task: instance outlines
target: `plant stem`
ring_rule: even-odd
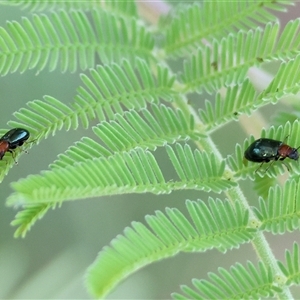
[[[278,265],[275,257],[263,233],[258,229],[252,242],[253,247],[259,258],[267,268],[269,266],[274,274],[278,275],[278,278],[285,278]],[[233,202],[237,200],[241,201],[244,209],[249,211],[250,222],[258,227],[260,222],[255,216],[244,194],[239,186],[226,191],[225,193],[229,200]],[[195,120],[196,128],[202,128],[204,127],[195,109],[190,105],[185,97],[179,97],[172,103],[174,107],[178,107],[183,110],[184,113],[193,115]],[[207,152],[208,153],[214,153],[220,164],[224,159],[209,135],[206,139],[203,139],[199,142],[195,142],[198,148]],[[164,1],[157,1],[152,3],[150,2],[146,4],[153,7],[151,11],[157,16],[151,18],[147,17],[149,22],[156,23],[160,14],[166,14],[166,7],[162,5]],[[294,299],[288,287],[287,287],[282,284],[283,292],[279,295],[278,293],[278,299]],[[182,95],[181,83],[177,82],[175,84],[178,88],[178,92]],[[226,170],[231,178],[234,178],[231,170],[226,165]],[[256,73],[257,69],[255,69]]]
[[[258,230],[252,242],[253,247],[259,258],[264,264],[266,267],[270,267],[273,273],[277,275],[280,278],[285,278],[284,274],[281,271],[277,263],[274,255],[263,233],[258,229]],[[228,199],[232,202],[238,200],[241,202],[244,209],[249,211],[250,222],[255,228],[259,227],[260,221],[256,217],[253,212],[244,194],[238,185],[225,192]],[[214,153],[220,164],[224,159],[209,135],[206,139],[203,139],[199,142],[195,142],[198,148],[209,153]],[[176,104],[174,101],[174,106],[179,107],[185,112],[187,113],[187,111],[194,116],[196,127],[204,127],[196,111],[189,105],[185,99],[177,99]],[[283,285],[283,292],[279,295],[279,299],[294,299],[289,289]],[[231,178],[234,178],[232,172],[229,168],[229,166],[226,166],[226,170]]]

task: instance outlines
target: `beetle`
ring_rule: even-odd
[[[299,157],[298,149],[300,148],[300,146],[297,148],[294,148],[288,145],[281,141],[265,138],[261,138],[254,141],[246,150],[244,154],[244,158],[250,161],[255,162],[261,163],[261,165],[257,168],[255,172],[257,172],[260,167],[265,163],[272,161],[270,165],[266,170],[267,171],[270,166],[276,161],[279,160],[283,161],[286,157],[297,161]],[[288,167],[287,168],[289,171]]]
[[[30,134],[28,130],[21,128],[13,128],[3,135],[0,139],[0,160],[2,160],[6,152],[10,152],[14,157],[14,153],[13,150],[20,146],[22,146],[27,139],[29,138]]]

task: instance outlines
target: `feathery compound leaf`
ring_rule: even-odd
[[[156,194],[163,193],[170,193],[173,185],[166,183],[159,167],[155,159],[151,153],[140,148],[138,148],[127,153],[118,153],[107,158],[102,157],[86,161],[64,168],[55,168],[50,171],[46,171],[41,175],[31,175],[26,178],[12,184],[13,188],[17,191],[9,197],[8,202],[11,205],[17,204],[20,205],[54,202],[60,202],[68,200],[73,200],[92,197],[97,197],[106,195],[132,193],[140,193],[151,192]]]
[[[300,107],[298,103],[293,103],[291,108],[292,110],[292,112],[280,111],[273,116],[272,119],[271,123],[276,126],[278,126],[287,122],[293,122],[299,119],[300,119]]]
[[[84,161],[102,157],[108,158],[113,154],[105,147],[101,145],[92,139],[87,137],[83,137],[80,141],[75,143],[76,144],[72,146],[64,153],[58,155],[58,160],[57,160],[49,166],[51,169],[60,168],[64,168],[68,166],[77,164]]]
[[[49,17],[45,15],[34,15],[32,21],[24,17],[22,24],[15,22],[7,22],[7,30],[0,28],[0,74],[5,75],[9,72],[16,72],[18,69],[21,73],[29,69],[36,68],[38,73],[48,65],[50,71],[55,70],[60,60],[61,72],[69,71],[74,73],[78,68],[78,62],[81,70],[95,66],[95,57],[96,52],[103,63],[109,63],[115,61],[120,63],[122,59],[126,58],[133,62],[138,57],[148,60],[153,58],[152,51],[154,43],[153,39],[149,32],[133,18],[126,20],[113,14],[109,14],[103,11],[92,10],[92,22],[86,13],[79,11],[66,11],[62,10],[58,13],[52,13]]]
[[[243,146],[243,148],[240,144],[236,144],[235,149],[235,157],[232,155],[228,155],[226,159],[226,162],[232,170],[236,173],[235,176],[237,177],[241,177],[241,179],[246,179],[248,175],[249,172],[248,172],[243,163],[244,159],[244,152],[247,147],[251,141],[245,140]]]
[[[173,89],[173,85],[175,78],[171,75],[167,69],[158,65],[156,71],[152,72],[146,63],[147,62],[137,59],[135,69],[129,61],[123,60],[121,66],[116,64],[101,66],[91,70],[89,77],[83,74],[81,76],[84,86],[77,89],[78,94],[75,98],[75,108],[81,112],[80,116],[84,125],[90,118],[94,118],[96,113],[100,120],[105,120],[107,115],[109,119],[114,119],[114,112],[123,114],[122,104],[129,109],[133,108],[140,109],[146,107],[146,102],[152,102],[159,103],[160,100],[172,101],[176,94]]]
[[[210,42],[212,38],[221,38],[237,28],[245,30],[258,27],[258,24],[264,24],[269,21],[275,21],[276,17],[267,11],[274,9],[275,11],[279,9],[285,10],[285,6],[293,3],[290,1],[273,1],[271,0],[263,2],[244,0],[242,1],[202,1],[202,5],[196,4],[185,7],[181,7],[178,14],[172,17],[172,22],[166,29],[166,35],[165,50],[167,55],[173,57],[190,55],[196,48],[203,45],[203,39]]]
[[[247,228],[248,218],[248,211],[243,211],[242,207],[238,201],[232,205],[227,201],[223,202],[220,200],[215,201],[211,198],[208,205],[201,201],[187,201],[186,205],[194,223],[193,225],[178,209],[166,208],[166,214],[157,211],[155,216],[146,216],[146,220],[151,230],[143,224],[136,222],[132,222],[132,228],[127,227],[124,231],[124,235],[117,236],[111,243],[111,247],[106,247],[100,252],[98,257],[89,270],[87,276],[87,285],[92,294],[98,298],[102,298],[114,287],[121,281],[132,273],[146,265],[164,258],[171,257],[181,251],[193,252],[198,251],[204,251],[215,247],[220,250],[224,251],[233,247],[237,247],[242,243],[248,242],[253,236],[252,229]]]
[[[147,61],[151,60],[155,60],[152,52],[154,45],[154,39],[150,32],[146,28],[146,26],[142,25],[134,17],[129,20],[122,18],[116,18],[112,15],[102,13],[94,10],[93,13],[93,20],[95,24],[96,34],[99,38],[99,41],[96,50],[102,62],[107,63],[114,62],[112,61],[120,62],[125,58],[126,58],[133,63],[138,57]]]
[[[127,112],[125,112],[123,116],[119,114],[115,114],[115,121],[103,122],[94,128],[94,133],[104,142],[111,153],[125,151],[127,151],[138,146],[148,149],[155,150],[157,146],[162,146],[168,143],[173,143],[180,140],[187,140],[191,138],[198,140],[202,135],[194,127],[193,117],[190,115],[187,119],[181,110],[174,111],[172,108],[168,108],[164,105],[152,105],[151,110],[145,109],[141,110],[142,115],[134,110]]]
[[[60,130],[64,127],[66,130],[78,128],[79,118],[84,127],[88,128],[90,119],[95,119],[97,115],[100,120],[104,120],[107,116],[111,119],[115,118],[114,110],[123,116],[124,112],[121,106],[124,105],[128,108],[141,108],[146,106],[146,101],[157,102],[161,99],[172,101],[176,94],[172,89],[174,77],[169,75],[167,69],[158,66],[156,71],[157,77],[153,76],[149,68],[145,62],[139,60],[134,70],[128,61],[124,61],[121,66],[114,64],[110,66],[100,66],[96,69],[91,70],[91,79],[85,75],[81,75],[85,87],[78,87],[78,94],[75,98],[75,102],[72,109],[65,104],[54,98],[49,96],[44,96],[44,101],[36,100],[27,103],[28,108],[22,108],[19,112],[13,113],[18,121],[13,121],[9,122],[9,126],[30,128],[30,132],[35,132],[41,137],[47,137],[50,133],[54,134],[56,130]],[[166,123],[173,127],[182,125],[187,129],[181,113],[177,115],[181,120],[175,121],[176,116],[167,111],[162,117],[173,118]],[[199,133],[195,132],[192,138],[196,138]]]
[[[270,297],[274,297],[275,294],[281,292],[281,290],[274,281],[275,274],[272,273],[271,269],[264,266],[262,262],[259,262],[257,269],[251,262],[247,261],[247,268],[238,263],[231,267],[229,272],[223,268],[218,269],[220,275],[210,272],[208,275],[211,280],[203,280],[193,279],[192,282],[195,290],[185,285],[180,287],[185,295],[174,293],[172,295],[174,299],[257,299]]]
[[[84,138],[74,146],[67,150],[65,154],[60,155],[59,160],[54,163],[51,167],[64,167],[75,164],[84,160],[97,158],[103,156],[108,157],[118,152],[128,151],[137,147],[148,149],[155,150],[157,146],[162,146],[168,143],[173,143],[177,141],[190,139],[197,140],[204,136],[197,131],[194,126],[194,120],[191,114],[187,119],[181,109],[174,110],[163,105],[158,106],[153,104],[151,107],[151,111],[147,109],[142,109],[140,115],[135,109],[124,113],[124,115],[116,114],[110,122],[103,121],[92,130],[102,141],[101,145],[88,138]]]
[[[49,10],[58,8],[73,9],[90,9],[98,6],[97,5],[94,1],[79,1],[73,2],[75,1],[66,0],[62,2],[59,0],[53,0],[49,1],[45,0],[43,1],[29,0],[2,0],[0,3],[1,5],[14,6],[18,6],[22,8],[23,9],[29,9],[32,11],[36,11]]]
[[[258,101],[257,97],[256,92],[252,84],[247,80],[241,85],[237,85],[233,87],[228,87],[225,97],[223,98],[220,93],[217,94],[214,105],[210,101],[206,100],[205,105],[205,110],[199,110],[199,114],[204,124],[210,132],[211,132],[217,129],[225,123],[232,120],[238,120],[238,116],[244,113],[248,115],[262,103],[265,103],[262,101]]]
[[[225,167],[225,162],[218,163],[214,153],[201,152],[197,149],[193,152],[187,144],[183,147],[179,144],[175,144],[176,152],[169,146],[166,146],[167,152],[172,163],[180,179],[179,186],[185,184],[187,188],[208,191],[206,192],[212,191],[219,193],[236,185],[236,183],[228,180],[224,175]],[[174,187],[177,187],[176,182]]]
[[[286,231],[290,232],[300,228],[300,224],[299,220],[300,208],[300,197],[299,188],[300,180],[296,181],[294,180],[290,180],[285,183],[284,189],[278,186],[273,187],[269,190],[269,194],[267,199],[259,198],[259,208],[254,208],[254,211],[257,217],[262,223],[261,227],[263,230],[270,231],[274,234],[282,234]]]
[[[54,209],[56,207],[56,203],[52,204],[43,204],[31,205],[25,206],[24,210],[18,212],[15,218],[11,223],[12,226],[19,226],[17,230],[15,232],[14,237],[20,237],[20,236],[24,238],[26,234],[38,219],[41,219],[50,208]]]
[[[229,249],[239,247],[240,244],[250,240],[254,230],[248,227],[249,216],[249,212],[243,210],[239,201],[236,201],[233,206],[228,200],[224,202],[218,199],[216,201],[209,197],[207,205],[202,201],[195,202],[191,201],[187,201],[186,205],[195,227],[199,235],[204,238],[199,241],[196,240],[191,242],[185,251],[204,251],[213,247],[223,252]]]
[[[137,16],[137,10],[136,5],[134,1],[125,1],[113,0],[105,1],[101,0],[95,1],[83,1],[63,0],[65,1],[57,0],[45,0],[41,1],[31,0],[11,0],[7,1],[5,0],[1,0],[0,4],[5,5],[15,6],[19,6],[23,9],[29,9],[32,11],[53,10],[58,9],[64,9],[68,10],[73,9],[84,9],[89,10],[94,8],[109,11],[116,14],[132,17],[133,16]]]
[[[288,250],[285,251],[286,263],[287,266],[284,266],[282,262],[278,260],[278,264],[280,268],[283,273],[287,278],[286,284],[289,285],[295,284],[299,286],[300,280],[299,257],[299,246],[295,241],[293,247],[293,251],[292,253]]]
[[[300,62],[300,55],[297,55],[295,58],[287,62],[282,63],[278,71],[273,80],[260,96],[263,100],[274,99],[274,103],[280,98],[287,94],[295,94],[299,93],[300,89],[300,75],[297,66]],[[299,39],[300,41],[300,34]]]
[[[250,30],[247,32],[240,31],[236,34],[230,34],[225,38],[220,41],[214,40],[211,45],[199,49],[196,54],[187,60],[184,65],[184,72],[182,78],[187,91],[191,92],[195,91],[201,93],[203,89],[211,93],[217,89],[225,85],[240,84],[244,81],[249,67],[256,65],[264,61],[268,61],[276,59],[284,60],[293,58],[299,53],[300,45],[299,31],[300,23],[300,19],[288,23],[279,38],[279,23],[268,23],[263,30],[259,27],[254,30]],[[292,83],[296,82],[295,78]],[[285,74],[291,76],[290,74]]]
[[[54,98],[49,96],[45,96],[43,101],[39,100],[35,100],[27,103],[28,108],[22,108],[17,112],[14,113],[14,117],[19,121],[11,121],[7,123],[12,127],[19,127],[30,128],[31,134],[39,135],[36,137],[39,139],[43,137],[46,138],[50,134],[54,135],[57,130],[64,128],[68,131],[70,128],[75,129],[78,127],[78,115],[70,108],[65,104]]]
[[[274,187],[277,183],[277,179],[276,177],[272,177],[266,176],[262,177],[258,175],[256,176],[255,177],[253,189],[254,187],[254,189],[257,193],[260,196],[264,199],[267,199],[269,194],[269,190],[272,186]]]
[[[180,181],[171,181],[166,183],[159,167],[155,159],[151,153],[139,147],[129,152],[117,153],[113,156],[88,159],[81,159],[80,163],[61,168],[55,166],[51,171],[47,171],[40,175],[33,175],[12,184],[16,192],[8,198],[8,205],[22,205],[53,202],[59,202],[84,198],[125,193],[140,193],[151,192],[156,194],[163,193],[169,193],[173,190],[191,189],[220,192],[237,184],[223,177],[224,170],[225,166],[224,161],[219,165],[213,153],[208,155],[197,150],[193,153],[187,144],[184,148],[177,143],[176,148],[179,157],[177,157],[171,147],[167,145],[167,151],[176,170],[180,178]]]

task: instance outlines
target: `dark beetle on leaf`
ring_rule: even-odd
[[[0,138],[0,159],[1,161],[4,156],[6,152],[8,152],[12,153],[13,158],[14,154],[13,150],[20,146],[22,146],[27,139],[29,138],[30,134],[26,129],[20,128],[15,128],[10,130]]]
[[[246,150],[244,154],[244,158],[250,161],[255,162],[262,163],[255,172],[265,163],[272,161],[271,165],[265,170],[267,171],[270,166],[276,161],[279,160],[283,161],[287,157],[294,160],[298,160],[299,156],[298,150],[300,147],[296,148],[293,148],[281,141],[274,140],[266,138],[260,138],[252,143]],[[289,171],[288,167],[287,168]]]

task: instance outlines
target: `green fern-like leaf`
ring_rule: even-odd
[[[259,28],[246,32],[240,31],[236,34],[230,34],[220,41],[214,40],[211,46],[207,46],[198,50],[198,52],[185,62],[183,75],[182,79],[185,85],[186,90],[190,92],[196,91],[200,93],[204,89],[210,93],[225,85],[236,84],[241,84],[245,79],[249,67],[256,65],[264,61],[268,61],[276,59],[284,60],[293,58],[299,51],[300,39],[298,38],[299,34],[300,18],[288,23],[279,37],[279,23],[268,23],[264,29]],[[288,39],[289,43],[285,44]],[[296,82],[295,78],[292,82]],[[281,76],[278,78],[285,78]]]
[[[266,200],[262,198],[259,199],[259,208],[253,208],[257,218],[262,222],[261,229],[268,231],[270,231],[274,234],[282,234],[287,231],[293,231],[299,228],[300,203],[299,188],[300,181],[290,180],[285,183],[284,189],[278,186],[273,187],[269,191],[268,197]]]
[[[218,92],[214,103],[206,99],[205,105],[205,109],[200,109],[199,113],[201,120],[207,128],[208,132],[212,132],[232,120],[238,120],[239,115],[244,114],[250,115],[252,113],[260,107],[265,106],[271,103],[274,104],[279,100],[281,96],[293,93],[294,94],[298,93],[300,89],[300,85],[296,86],[296,82],[291,84],[289,80],[283,80],[285,85],[282,89],[280,93],[273,83],[272,83],[267,87],[268,93],[265,92],[258,94],[251,83],[247,79],[240,85],[236,85],[232,87],[228,87],[225,96]],[[282,112],[283,117],[277,120],[278,125],[286,123],[287,121],[291,122],[297,119],[297,108],[296,106],[294,114]],[[291,90],[293,84],[293,90]],[[291,62],[290,66],[292,66]]]
[[[66,168],[56,168],[41,175],[31,176],[13,184],[18,193],[13,194],[8,201],[8,203],[23,204],[32,204],[53,202],[57,202],[107,195],[123,193],[143,193],[147,192],[158,193],[169,193],[171,190],[171,184],[167,184],[155,159],[151,153],[140,148],[138,148],[127,153],[118,153],[108,158],[101,157],[97,159],[88,160]]]
[[[287,279],[286,284],[289,285],[295,284],[298,285],[300,284],[300,278],[299,257],[299,245],[295,242],[293,246],[293,251],[292,253],[288,250],[285,251],[285,256],[286,266],[280,261],[278,261],[278,264],[281,270],[286,277]]]
[[[115,64],[100,66],[90,71],[90,76],[80,75],[84,85],[78,88],[78,93],[75,99],[74,108],[80,111],[82,121],[85,125],[89,118],[94,118],[96,113],[99,120],[105,120],[106,116],[110,119],[114,119],[114,111],[123,114],[122,105],[129,109],[135,108],[138,109],[144,108],[148,102],[152,102],[159,103],[159,100],[173,101],[176,96],[175,90],[173,88],[175,77],[171,75],[167,69],[158,65],[156,70],[152,71],[145,61],[137,60],[135,69],[129,61],[123,60],[121,65]]]
[[[262,261],[256,268],[250,261],[247,267],[237,264],[228,271],[220,267],[219,274],[209,273],[209,280],[193,280],[195,289],[186,286],[182,287],[183,295],[173,294],[174,298],[213,298],[228,299],[272,297],[282,292],[286,300],[289,293],[287,285],[299,284],[299,248],[295,244],[293,254],[286,252],[286,267],[275,259],[264,238],[263,231],[270,231],[276,234],[299,229],[298,189],[300,171],[298,163],[288,159],[263,166],[255,173],[260,164],[244,161],[244,151],[257,137],[252,136],[236,147],[236,153],[225,161],[208,135],[241,114],[249,114],[265,105],[277,102],[282,96],[300,93],[298,68],[300,61],[300,19],[289,22],[283,29],[273,14],[275,10],[283,11],[290,0],[237,1],[220,2],[204,0],[199,4],[180,3],[163,21],[160,28],[154,24],[150,27],[137,13],[137,1],[102,0],[73,2],[69,1],[0,0],[0,4],[35,10],[52,10],[46,14],[35,14],[18,22],[9,20],[6,26],[0,29],[0,74],[4,76],[13,72],[24,72],[34,68],[37,73],[46,69],[74,72],[80,69],[88,72],[80,75],[82,82],[72,103],[66,104],[50,96],[29,102],[26,108],[14,114],[16,121],[8,122],[11,127],[23,127],[30,131],[30,140],[16,149],[14,153],[6,153],[0,164],[0,181],[23,151],[59,130],[77,129],[80,123],[87,129],[93,122],[96,139],[84,137],[58,158],[47,170],[12,183],[14,193],[6,200],[9,206],[22,206],[11,225],[18,226],[15,235],[24,237],[38,219],[42,218],[48,210],[66,201],[120,194],[169,193],[178,190],[191,190],[218,193],[225,192],[230,200],[209,199],[207,203],[186,201],[188,216],[175,208],[146,217],[146,225],[135,221],[112,241],[109,247],[103,248],[87,275],[87,285],[93,296],[102,297],[128,276],[142,267],[181,252],[204,252],[212,249],[224,252],[251,241]],[[294,148],[300,145],[300,123],[295,114],[283,116],[284,125],[262,130],[261,136],[285,141]],[[273,82],[259,95],[247,78],[249,68],[275,60],[282,62]],[[241,179],[263,177],[257,190],[264,190],[258,208],[250,208],[236,183]],[[205,108],[197,113],[187,94],[204,91],[217,94],[214,103],[206,101]],[[273,184],[277,175],[286,171],[285,162],[291,178],[282,189],[275,185],[266,195],[266,188]],[[158,146],[168,156],[163,165],[173,176],[168,180],[156,156]],[[182,68],[177,64],[170,64],[165,58],[186,59]]]
[[[244,152],[248,144],[246,140],[243,145],[237,144],[235,148],[235,157],[232,155],[228,155],[226,159],[227,164],[229,165],[231,169],[235,172],[235,176],[237,177],[241,177],[243,179],[247,178],[247,175],[248,173],[243,163],[244,159]]]
[[[265,267],[262,262],[259,262],[257,269],[251,262],[247,262],[247,268],[238,263],[230,268],[230,272],[223,268],[218,269],[220,275],[210,272],[209,275],[210,280],[201,280],[195,279],[192,281],[194,289],[187,286],[182,286],[181,288],[184,295],[176,293],[172,295],[174,299],[250,299],[257,299],[269,297],[274,297],[274,295],[281,292],[281,290],[274,281],[275,276],[270,269]]]
[[[133,16],[137,16],[137,10],[136,5],[134,1],[127,1],[121,2],[117,0],[101,1],[80,1],[66,0],[62,1],[58,0],[46,0],[42,1],[30,0],[2,0],[0,3],[1,5],[14,6],[18,6],[24,9],[29,9],[32,11],[40,11],[47,10],[64,9],[68,10],[81,9],[89,10],[94,9],[99,9],[109,11],[116,14],[132,17]]]
[[[72,9],[89,9],[96,8],[97,4],[92,1],[83,1],[73,2],[68,0],[66,1],[61,2],[56,0],[57,1],[41,1],[29,0],[31,1],[25,0],[13,0],[5,1],[1,1],[2,6],[3,5],[12,6],[17,6],[21,8],[22,9],[28,9],[32,11],[38,11],[49,10],[57,8]]]
[[[265,23],[269,21],[275,21],[277,18],[268,11],[273,10],[285,10],[285,5],[291,5],[292,1],[273,1],[255,2],[247,0],[247,1],[218,2],[214,1],[203,1],[202,5],[196,4],[190,6],[180,7],[177,14],[172,16],[172,21],[166,29],[166,37],[165,50],[168,56],[174,57],[190,55],[194,50],[203,45],[203,39],[210,41],[214,38],[220,39],[237,28],[245,30],[257,27],[259,23]]]
[[[54,209],[56,207],[57,203],[53,203],[55,204],[41,204],[25,206],[23,210],[17,213],[15,220],[11,222],[11,225],[15,226],[19,226],[17,230],[15,232],[14,237],[25,237],[26,233],[30,230],[33,225],[37,220],[42,218],[49,209],[52,208]]]
[[[208,201],[208,206],[203,202],[197,202],[187,201],[186,205],[193,222],[200,236],[205,236],[209,235],[217,237],[213,233],[219,230],[227,235],[226,231],[230,228],[232,229],[239,226],[248,226],[249,216],[247,211],[244,212],[238,201],[232,206],[228,201],[222,202],[218,199],[215,201],[210,197]],[[249,228],[245,231],[241,230],[236,231],[234,230],[230,233],[231,237],[219,244],[218,239],[209,241],[220,251],[225,252],[233,247],[238,247],[239,244],[245,242],[250,236],[247,234],[256,230]],[[194,246],[192,242],[190,249],[190,251],[199,251],[199,244],[196,242]],[[207,245],[203,239],[202,249],[204,250]],[[221,233],[220,238],[223,239],[222,235]]]
[[[264,99],[274,98],[276,100],[288,94],[295,94],[299,93],[300,89],[300,83],[299,85],[300,76],[296,65],[300,63],[300,55],[297,55],[295,58],[287,62],[283,62],[280,67],[276,75],[268,87],[264,91],[261,95],[261,98]],[[300,43],[300,37],[299,40]]]
[[[269,194],[269,189],[277,184],[277,178],[275,177],[264,176],[262,177],[258,175],[255,177],[254,184],[254,189],[257,193],[260,196],[264,199],[267,199]]]
[[[233,87],[228,87],[227,92],[224,98],[218,93],[214,105],[209,101],[206,101],[205,109],[198,111],[202,120],[206,125],[208,130],[213,131],[217,129],[222,125],[231,120],[236,120],[238,115],[241,113],[249,114],[256,110],[260,107],[265,106],[271,103],[274,104],[278,102],[283,96],[294,94],[295,95],[300,92],[300,87],[299,83],[300,79],[296,66],[300,61],[300,56],[297,56],[296,58],[281,64],[280,68],[272,82],[269,85],[262,93],[257,94],[248,80],[244,81],[241,85],[237,85]],[[297,120],[299,117],[297,113],[298,109],[297,102],[294,106],[294,112],[292,113],[281,112],[273,123],[278,125]]]
[[[278,126],[287,122],[293,122],[299,119],[300,119],[300,107],[297,106],[299,105],[293,105],[292,110],[294,111],[292,112],[281,111],[273,117],[272,124],[275,124],[273,125]]]
[[[210,101],[206,100],[205,105],[205,109],[199,111],[200,118],[206,127],[209,133],[217,129],[224,124],[229,121],[234,120],[238,120],[239,115],[244,113],[249,115],[252,111],[258,107],[264,101],[260,101],[257,97],[256,92],[250,82],[247,80],[240,85],[233,86],[228,88],[226,94],[223,98],[219,92],[217,95],[214,104]]]
[[[59,155],[57,160],[52,164],[50,166],[51,169],[59,168],[63,168],[68,166],[77,164],[84,161],[102,157],[108,158],[113,155],[108,149],[92,139],[87,137],[83,137],[80,141],[75,143],[75,145],[70,147],[65,153]]]
[[[62,72],[70,71],[74,72],[78,69],[78,65],[83,70],[94,67],[96,53],[102,62],[109,63],[114,61],[121,62],[122,59],[126,58],[133,62],[139,57],[148,61],[154,58],[152,52],[154,43],[153,38],[149,32],[133,18],[129,20],[103,11],[95,10],[92,11],[92,22],[86,14],[80,11],[68,11],[62,10],[58,13],[52,13],[49,17],[45,15],[34,15],[32,21],[24,17],[22,24],[15,22],[7,22],[7,30],[0,28],[0,51],[1,55],[0,66],[0,72],[2,76],[10,72],[20,71],[21,73],[29,69],[35,68],[38,73],[48,65],[50,71],[55,70],[60,60],[60,67]]]
[[[39,100],[35,100],[27,103],[28,108],[21,108],[20,111],[14,113],[14,117],[19,121],[10,121],[9,124],[12,127],[20,127],[29,128],[32,135],[38,136],[40,140],[40,138],[47,138],[50,134],[54,135],[57,130],[61,130],[64,128],[65,130],[76,129],[78,128],[78,116],[71,108],[60,101],[59,100],[49,96],[45,96],[43,101]]]
[[[12,184],[16,192],[9,197],[8,202],[9,205],[20,205],[54,202],[59,202],[78,199],[123,193],[140,193],[151,192],[156,194],[163,193],[168,193],[174,190],[191,189],[220,192],[236,185],[236,183],[224,177],[224,161],[221,165],[217,163],[214,154],[209,155],[196,150],[193,152],[189,146],[183,147],[177,143],[176,148],[177,156],[171,146],[166,146],[168,154],[175,169],[180,179],[179,181],[166,182],[160,169],[154,157],[150,152],[138,147],[130,152],[117,153],[107,158],[103,157],[88,159],[81,159],[80,163],[61,168],[54,168],[50,171],[45,172],[41,175],[33,175]]]
[[[113,121],[108,122],[104,121],[92,129],[94,133],[101,139],[103,146],[88,138],[84,138],[74,146],[70,147],[65,154],[60,155],[59,160],[54,163],[51,167],[66,167],[88,159],[92,159],[103,156],[108,157],[118,152],[128,151],[137,147],[153,150],[166,144],[189,139],[198,140],[205,135],[202,135],[194,128],[194,120],[192,116],[186,118],[181,109],[176,111],[163,105],[158,106],[153,104],[150,110],[146,109],[142,109],[140,114],[135,110],[128,111],[122,115],[116,114]]]
[[[179,186],[174,182],[174,187],[185,185],[185,188],[192,189],[200,189],[208,192],[211,191],[218,193],[231,187],[237,184],[224,176],[225,166],[225,162],[218,163],[214,153],[208,154],[205,152],[202,153],[198,150],[192,151],[190,146],[186,145],[183,148],[180,144],[176,144],[175,147],[176,153],[171,146],[166,146],[169,157],[180,179]]]
[[[248,214],[246,210],[244,212],[238,200],[233,206],[227,201],[209,199],[208,205],[202,201],[194,202],[188,200],[186,204],[194,224],[193,224],[177,209],[166,209],[166,214],[157,211],[155,216],[147,216],[146,220],[151,230],[141,223],[135,222],[132,223],[132,228],[126,228],[123,235],[119,236],[111,242],[111,246],[103,249],[94,263],[89,269],[87,279],[87,284],[89,289],[93,295],[100,298],[106,294],[120,281],[138,269],[153,262],[164,258],[171,257],[181,251],[204,251],[208,249],[215,248],[225,251],[248,241],[253,237],[253,230],[247,227],[248,221]]]
[[[46,138],[50,134],[55,134],[56,130],[67,129],[77,129],[80,120],[84,127],[88,128],[90,121],[97,117],[101,120],[109,119],[113,120],[116,112],[123,116],[125,107],[131,109],[133,108],[140,109],[146,106],[147,102],[157,102],[161,99],[172,102],[176,92],[173,90],[174,76],[170,75],[167,69],[162,67],[158,66],[154,75],[152,73],[148,65],[142,60],[138,60],[135,69],[129,61],[124,60],[120,66],[116,64],[101,66],[90,70],[90,76],[84,75],[81,76],[83,85],[78,88],[78,93],[71,108],[57,99],[49,96],[44,96],[44,101],[36,100],[27,103],[28,108],[22,108],[19,112],[13,113],[18,121],[10,121],[9,125],[13,127],[21,127],[28,128],[32,134],[39,135],[39,138]],[[173,127],[178,125],[179,122],[184,126],[183,115],[178,115],[181,119],[177,122],[171,114],[167,113],[163,116],[174,119],[167,123],[174,122]]]

